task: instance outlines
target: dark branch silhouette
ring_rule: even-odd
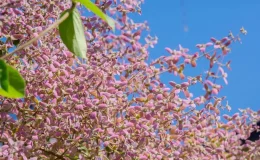
[[[249,137],[245,140],[246,139],[240,139],[241,141],[241,145],[242,145],[246,144],[246,140],[248,140],[254,142],[260,139],[260,129],[259,131],[260,127],[260,121],[258,121],[256,125],[253,125],[253,127],[255,127],[254,131],[251,132]]]

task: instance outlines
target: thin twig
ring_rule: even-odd
[[[60,159],[64,160],[66,159],[62,156],[51,151],[43,149],[43,148],[38,149],[50,155],[52,155]]]
[[[1,8],[8,6],[9,5],[13,3],[3,3],[5,4],[1,4],[0,7]]]
[[[38,36],[32,39],[26,43],[20,46],[10,53],[5,55],[2,57],[0,58],[5,59],[6,59],[11,56],[16,52],[19,51],[24,48],[30,45],[35,41],[36,41],[43,36],[48,32],[57,26],[61,23],[67,18],[68,18],[69,14],[69,12],[66,12],[62,17],[46,29],[44,31],[40,32]]]

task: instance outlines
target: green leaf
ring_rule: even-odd
[[[8,74],[7,67],[6,63],[2,60],[0,60],[0,87],[7,92],[8,92]]]
[[[78,2],[79,2],[84,5],[84,6],[95,14],[108,23],[108,24],[112,29],[114,32],[115,28],[115,20],[114,20],[110,17],[108,16],[104,13],[93,3],[89,0],[74,0]]]
[[[78,147],[78,150],[82,153],[83,153],[85,157],[91,156],[90,155],[89,150],[83,145],[82,145]]]
[[[7,88],[7,91],[4,87],[0,88],[0,95],[9,98],[22,98],[24,97],[25,89],[25,83],[22,77],[16,69],[15,69],[11,66],[7,64],[2,60],[0,60],[0,68],[2,69],[1,76],[1,87],[4,79],[4,82]],[[3,75],[4,74],[6,75]],[[4,77],[6,78],[3,78]]]
[[[69,9],[65,11],[61,14],[61,17],[66,13],[68,12],[69,14],[68,18],[63,21],[59,26],[59,30],[60,36],[63,42],[69,50],[70,51],[77,56],[82,58],[86,58],[87,46],[85,37],[84,30],[80,15],[76,7],[72,9]]]

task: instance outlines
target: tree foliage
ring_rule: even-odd
[[[149,54],[148,49],[157,43],[157,38],[146,34],[149,28],[146,22],[137,23],[127,15],[141,13],[141,0],[126,0],[122,1],[96,0],[94,7],[89,1],[51,0],[42,1],[32,0],[25,1],[4,0],[0,1],[0,37],[3,41],[0,47],[2,55],[1,66],[12,66],[19,71],[26,83],[24,99],[12,99],[1,97],[0,120],[1,124],[0,137],[2,144],[0,148],[0,157],[8,159],[108,159],[156,159],[160,160],[165,159],[258,159],[260,140],[247,141],[242,146],[240,139],[246,139],[256,130],[250,126],[260,119],[260,111],[244,110],[231,116],[220,114],[223,109],[231,110],[225,98],[218,95],[223,87],[222,80],[227,84],[227,71],[230,67],[230,61],[224,58],[230,51],[230,45],[241,38],[231,33],[220,40],[213,38],[208,43],[196,45],[199,52],[192,53],[186,48],[181,46],[177,49],[165,48],[168,55],[162,56],[152,62],[148,61]],[[80,19],[83,25],[86,48],[76,48],[70,47],[74,41],[73,36],[63,34],[72,34],[77,27],[67,33],[66,26],[61,27],[68,19],[62,19],[61,12],[72,9],[73,4],[81,13]],[[191,70],[196,67],[199,59],[201,63],[208,63],[208,72],[201,74],[189,76],[185,73],[187,69]],[[201,95],[193,95],[189,90],[194,87],[203,88],[205,93]],[[7,77],[0,77],[2,90],[9,89]],[[160,78],[164,72],[169,75],[169,83],[163,83]],[[95,13],[91,16],[84,16],[86,11],[83,5]],[[84,45],[82,35],[78,35],[82,41],[76,41]],[[243,28],[241,34],[247,33]],[[98,6],[102,12],[96,10]],[[114,28],[118,32],[111,32]],[[140,42],[145,39],[145,43]]]

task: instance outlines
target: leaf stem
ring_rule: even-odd
[[[62,160],[64,160],[66,159],[62,156],[51,151],[43,149],[43,148],[38,149],[46,153],[47,154],[52,155]]]
[[[12,3],[3,3],[5,4],[1,4],[0,7],[1,8],[5,7],[11,4]]]
[[[30,45],[35,41],[36,41],[43,36],[48,32],[57,26],[61,23],[68,18],[69,14],[69,12],[66,12],[62,17],[46,29],[44,31],[40,32],[38,36],[32,39],[26,43],[20,46],[10,53],[5,55],[2,57],[0,58],[2,59],[6,59],[11,56],[16,52],[17,52],[26,47]]]

